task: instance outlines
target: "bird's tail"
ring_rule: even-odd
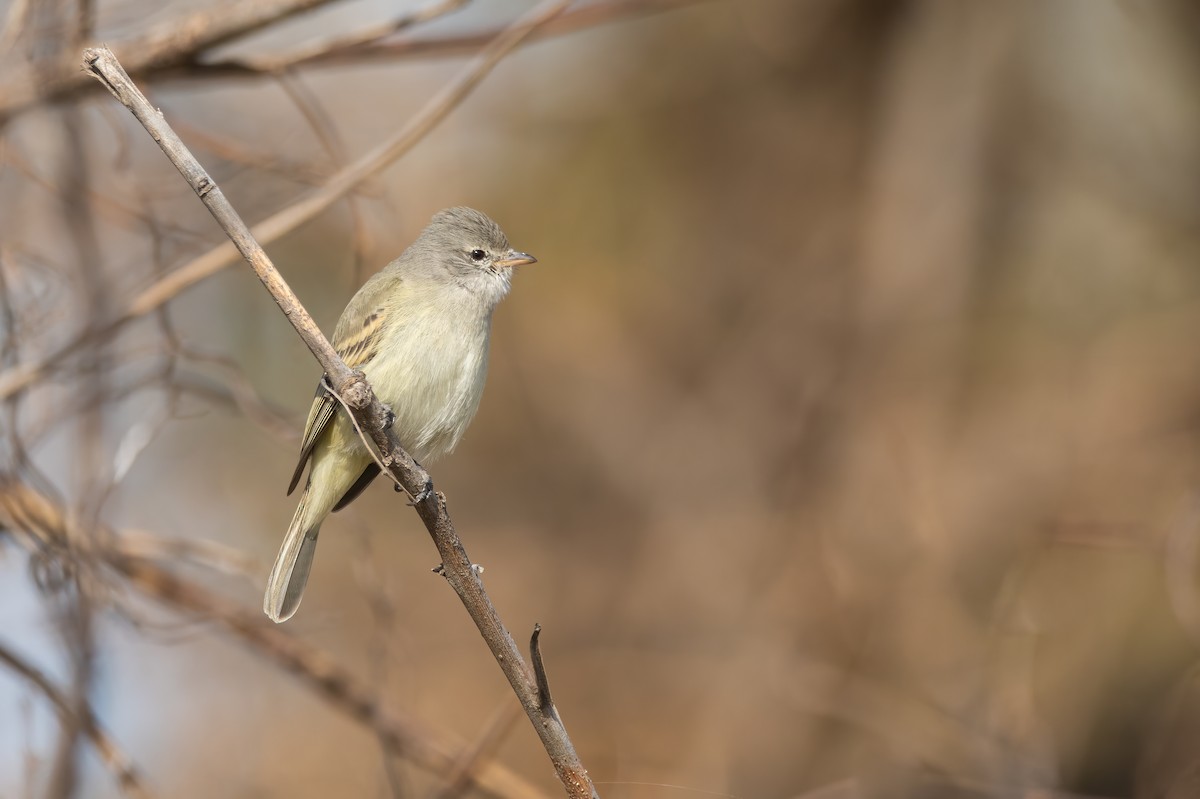
[[[264,612],[276,623],[286,621],[295,613],[300,604],[312,564],[322,517],[310,519],[308,513],[311,484],[305,488],[271,571],[264,599]]]

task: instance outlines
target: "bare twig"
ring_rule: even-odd
[[[342,36],[313,43],[305,48],[293,51],[280,58],[256,60],[255,67],[270,72],[279,71],[331,52],[348,50],[378,41],[414,25],[432,20],[450,13],[466,5],[471,0],[436,0],[428,5],[405,11],[394,19]]]
[[[4,21],[3,30],[0,34],[0,53],[11,52],[22,39],[28,24],[32,4],[30,0],[14,0],[10,5]]]
[[[281,57],[203,62],[200,56],[214,47],[301,12],[327,3],[331,0],[274,0],[252,3],[228,3],[169,20],[143,35],[112,45],[114,51],[124,55],[126,69],[134,76],[155,81],[266,76],[288,66],[328,65],[396,60],[403,57],[458,56],[475,52],[499,34],[497,29],[459,36],[417,38],[395,41],[387,39],[386,29],[399,30],[412,23],[403,18],[345,37],[340,37]],[[36,67],[17,63],[0,73],[0,122],[45,100],[60,100],[87,88],[86,77],[75,68],[74,58],[60,56]],[[562,35],[622,19],[696,4],[707,0],[607,0],[569,10],[552,23],[540,29],[533,40]],[[433,10],[456,4],[448,0],[432,5]],[[427,21],[428,15],[411,21]]]
[[[176,121],[174,126],[179,134],[195,148],[202,149],[226,161],[277,175],[293,182],[309,185],[320,185],[329,179],[335,170],[303,160],[288,158],[276,151],[265,149],[253,149],[246,144],[211,132],[182,121]],[[360,187],[353,193],[371,196],[378,193],[370,191],[368,187]]]
[[[321,380],[321,387],[338,401],[350,420],[368,452],[376,464],[387,477],[392,480],[397,490],[403,490],[408,491],[403,481],[392,469],[393,464],[386,455],[386,448],[374,442],[374,437],[366,430],[356,414],[356,410],[343,395],[332,386],[327,374]],[[431,489],[431,482],[426,474],[422,484],[426,489]],[[417,495],[412,492],[407,492],[415,499]]]
[[[321,188],[256,225],[252,234],[261,243],[271,243],[319,215],[359,185],[396,160],[414,146],[464,100],[505,55],[513,49],[534,26],[522,25],[497,38],[440,91],[395,135],[337,173]],[[238,249],[227,240],[156,281],[133,297],[114,317],[98,329],[86,328],[59,347],[41,357],[33,358],[0,373],[0,400],[21,392],[42,378],[58,363],[86,347],[108,339],[130,322],[154,310],[191,286],[219,272],[237,261]]]
[[[302,430],[287,413],[262,399],[239,369],[231,368],[215,381],[191,372],[177,372],[171,379],[171,388],[179,392],[193,395],[215,404],[229,406],[239,411],[250,421],[278,440],[292,444],[300,434]]]
[[[393,659],[390,651],[398,609],[378,568],[378,562],[372,551],[370,534],[364,529],[361,536],[363,552],[354,569],[359,584],[369,607],[372,619],[372,632],[368,646],[369,680],[382,691],[388,683],[388,676]],[[385,747],[382,753],[381,765],[387,785],[393,797],[400,799],[411,793],[397,761]]]
[[[463,35],[398,39],[384,39],[364,36],[326,42],[324,47],[311,47],[282,56],[259,58],[231,58],[218,61],[181,64],[176,68],[156,73],[156,80],[166,80],[223,77],[232,78],[271,74],[283,68],[340,65],[394,61],[405,57],[460,56],[477,51],[504,30],[499,28]],[[606,0],[570,9],[540,28],[528,41],[535,41],[562,35],[631,17],[661,12],[698,4],[707,0]]]
[[[50,799],[68,799],[75,794],[80,780],[80,757],[86,732],[83,728],[95,674],[95,636],[94,611],[88,589],[86,569],[78,569],[68,576],[67,589],[53,594],[58,631],[69,662],[71,677],[65,694],[74,712],[64,721],[52,761],[46,795]],[[65,217],[67,234],[78,268],[78,287],[85,299],[81,304],[89,318],[105,316],[110,306],[111,288],[103,273],[103,259],[92,205],[85,200],[91,179],[90,156],[84,141],[82,113],[78,106],[65,106],[60,115],[65,138],[56,180],[65,190]],[[108,457],[103,445],[108,421],[103,401],[112,381],[111,355],[102,351],[81,368],[82,385],[76,395],[83,401],[84,411],[80,416],[72,461],[78,490],[74,512],[82,521],[69,543],[72,550],[83,551],[91,544],[93,529],[91,522],[99,513],[106,488],[111,482],[106,463]],[[76,35],[82,31],[69,20],[63,20]],[[69,6],[61,6],[57,12],[69,14]]]
[[[475,741],[463,751],[441,789],[434,795],[433,799],[456,799],[469,789],[472,777],[501,743],[519,716],[521,708],[508,697],[496,710],[485,725],[483,731]]]
[[[45,796],[67,799],[76,793],[80,780],[79,756],[83,739],[88,738],[87,719],[90,714],[90,694],[95,673],[95,647],[94,610],[89,598],[77,581],[72,590],[58,592],[55,597],[59,631],[70,662],[71,675],[70,684],[63,696],[74,711],[63,718],[60,736],[50,769],[50,778]]]
[[[437,774],[453,775],[458,747],[432,729],[388,711],[382,698],[371,685],[340,666],[329,654],[295,637],[266,619],[257,608],[250,610],[194,582],[177,575],[152,560],[128,553],[120,543],[125,534],[99,527],[96,538],[107,545],[94,547],[93,555],[125,579],[127,585],[171,608],[218,622],[240,640],[313,688],[318,695],[374,732],[387,750]],[[0,531],[6,531],[34,557],[65,549],[65,541],[78,536],[61,503],[0,471]],[[497,799],[543,799],[543,794],[500,764],[488,764],[468,777],[474,788]]]
[[[345,144],[332,117],[317,97],[308,89],[296,70],[283,69],[277,75],[279,85],[304,117],[329,157],[333,165],[340,169],[346,165],[347,159]],[[346,197],[353,233],[354,274],[358,276],[364,268],[369,256],[370,237],[362,209],[355,195],[352,191]]]
[[[498,615],[449,518],[444,496],[430,492],[432,484],[428,475],[401,446],[366,378],[343,363],[218,187],[172,131],[162,115],[142,95],[110,51],[100,48],[85,51],[84,67],[98,78],[139,120],[191,186],[253,269],[323,368],[335,390],[382,453],[388,470],[411,495],[425,498],[415,506],[442,556],[443,574],[459,596],[488,645],[535,728],[568,795],[574,799],[598,796],[554,707],[543,708],[537,682]],[[498,37],[488,51],[496,61],[539,25],[560,13],[568,4],[563,0],[550,0],[539,5]],[[455,92],[448,90],[442,93],[451,102]]]
[[[200,52],[331,1],[329,0],[256,0],[256,2],[228,2],[210,5],[198,11],[170,19],[139,36],[113,45],[116,51],[123,53],[129,70],[136,73],[189,62]],[[61,98],[88,85],[88,75],[78,70],[74,53],[65,51],[36,63],[9,63],[0,74],[0,121],[41,101]]]
[[[112,543],[112,547],[125,557],[200,565],[221,573],[253,579],[259,574],[261,564],[252,556],[235,548],[216,541],[190,538],[169,538],[148,531],[123,528]]]
[[[95,0],[77,0],[77,11],[75,23],[75,46],[83,45],[94,33],[96,18],[96,5]]]
[[[281,667],[313,687],[320,696],[373,731],[388,752],[402,756],[421,767],[440,774],[452,774],[456,765],[455,747],[432,730],[388,710],[383,700],[371,686],[340,666],[324,652],[308,644],[266,619],[257,608],[248,609],[177,575],[151,561],[114,554],[110,559],[113,566],[141,591],[180,610],[218,620],[244,643],[267,656]],[[541,793],[512,772],[498,765],[492,764],[468,776],[475,788],[497,799],[541,799]]]
[[[539,705],[543,711],[549,712],[553,711],[553,701],[551,697],[548,680],[541,654],[540,643],[540,636],[541,628],[540,624],[535,623],[530,643],[530,649],[531,659],[538,691],[538,697]]]
[[[41,671],[3,644],[0,644],[0,661],[36,687],[54,706],[64,725],[77,727],[92,744],[108,769],[112,772],[124,794],[137,799],[147,799],[150,795],[144,786],[137,769],[107,732],[102,728],[90,706],[86,704],[75,706]]]
[[[21,340],[18,318],[13,299],[13,290],[8,273],[11,260],[6,249],[0,245],[0,321],[0,366],[21,362]],[[12,469],[31,469],[31,461],[27,453],[24,440],[20,433],[20,397],[10,397],[0,403],[0,409],[6,421],[4,436],[9,446]]]

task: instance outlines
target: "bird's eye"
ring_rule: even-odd
[[[484,250],[479,249],[475,249],[470,253],[470,257],[475,261],[478,262],[483,260],[487,256]]]

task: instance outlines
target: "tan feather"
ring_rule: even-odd
[[[342,340],[335,340],[333,344],[335,349],[347,365],[352,369],[360,368],[371,360],[377,353],[378,333],[382,326],[383,320],[383,315],[380,308],[367,316],[363,321],[362,327]]]
[[[365,317],[361,326],[356,330],[346,332],[339,329],[333,343],[335,349],[350,369],[362,369],[378,352],[379,331],[382,327],[383,319],[382,309],[377,309]],[[316,445],[339,409],[339,403],[319,384],[306,423],[301,446],[301,452],[288,489],[289,496],[295,489]]]

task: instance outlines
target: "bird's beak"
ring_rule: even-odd
[[[504,257],[493,262],[493,266],[507,268],[528,264],[536,263],[537,259],[530,254],[513,250],[510,250]]]

